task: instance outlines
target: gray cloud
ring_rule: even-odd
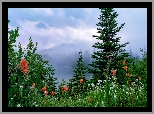
[[[21,42],[24,48],[28,43],[29,41],[28,42],[29,37],[32,37],[33,41],[39,43],[38,48],[39,50],[43,49],[47,49],[65,42],[74,42],[78,43],[82,47],[86,47],[88,48],[92,46],[97,40],[93,38],[92,37],[93,34],[97,35],[97,29],[95,28],[99,28],[95,25],[100,21],[98,19],[100,14],[100,10],[99,9],[89,8],[71,8],[61,9],[57,8],[41,9],[33,9],[35,8],[26,9],[22,8],[24,9],[9,9],[9,19],[11,20],[10,27],[14,28],[15,27],[19,26],[19,33],[20,35],[16,42]],[[146,42],[147,42],[147,31],[146,9],[119,8],[115,8],[119,15],[117,19],[119,27],[121,23],[126,23],[124,27],[117,35],[117,37],[121,37],[121,43],[130,42],[132,42],[127,47],[128,50],[131,46],[133,50],[139,49],[141,47],[147,46]],[[43,27],[43,26],[47,29],[41,29],[37,27]]]

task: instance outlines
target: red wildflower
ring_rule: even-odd
[[[48,91],[43,91],[45,92],[43,93],[47,95],[48,93]]]
[[[68,89],[68,87],[66,86],[62,86],[62,91],[67,91]]]
[[[80,79],[80,83],[84,82],[83,81],[83,79]]]
[[[24,72],[24,73],[28,73],[28,62],[26,60],[22,59],[21,58],[20,65],[20,70]]]
[[[116,74],[116,70],[112,70],[112,75],[115,76]]]
[[[123,70],[127,70],[128,67],[126,66],[122,67],[125,69]]]
[[[28,69],[24,69],[23,71],[24,73],[28,73]]]
[[[46,87],[45,85],[42,89],[42,91],[46,91]]]
[[[55,92],[53,90],[51,93],[51,96],[54,96]]]
[[[90,104],[92,101],[91,97],[89,100]]]

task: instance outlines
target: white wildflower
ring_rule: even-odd
[[[21,107],[20,103],[19,105],[18,103],[17,107]]]
[[[71,99],[71,97],[68,98]]]
[[[106,80],[103,81],[106,82]]]
[[[101,83],[97,83],[98,87],[100,84]]]
[[[103,80],[98,80],[98,83],[101,83],[102,81]]]
[[[92,85],[91,83],[92,87],[96,86],[92,83]]]
[[[103,100],[102,102],[102,106],[105,107],[104,104]]]
[[[23,86],[20,86],[20,88],[23,88]]]

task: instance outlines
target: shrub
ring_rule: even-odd
[[[16,38],[20,35],[18,33],[19,27],[17,27],[17,29],[9,31],[8,32],[9,36],[8,41],[8,96],[9,106],[16,106],[19,104],[22,106],[32,106],[33,102],[36,102],[36,99],[42,97],[44,97],[44,93],[40,90],[46,85],[48,93],[49,92],[54,91],[56,90],[56,86],[55,86],[57,78],[53,78],[54,73],[54,69],[51,64],[50,66],[47,61],[43,61],[41,55],[37,54],[36,53],[37,47],[33,47],[35,46],[34,45],[31,38],[29,39],[30,43],[28,44],[26,49],[23,50],[20,43],[19,42],[18,48],[19,48],[18,52],[15,52],[14,47],[16,47],[17,46],[13,44],[16,42]],[[33,97],[35,95],[38,97]],[[36,41],[36,46],[37,46],[37,42]],[[26,54],[23,53],[26,52]]]

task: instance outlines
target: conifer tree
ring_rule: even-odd
[[[104,70],[106,70],[109,59],[113,59],[112,60],[109,65],[110,65],[108,71],[107,71],[109,76],[111,76],[111,70],[114,69],[114,70],[117,69],[117,74],[119,77],[116,78],[122,79],[121,78],[119,74],[125,74],[122,63],[124,61],[125,57],[127,57],[130,55],[124,51],[126,51],[126,50],[122,48],[125,47],[129,42],[122,44],[119,43],[121,37],[116,37],[117,33],[122,29],[125,23],[123,25],[122,23],[120,27],[117,27],[117,23],[118,24],[115,19],[118,15],[117,12],[114,11],[113,8],[98,8],[101,10],[101,14],[99,18],[97,18],[101,21],[97,24],[96,25],[101,28],[97,28],[98,32],[96,33],[100,33],[100,36],[97,36],[93,35],[93,37],[97,37],[95,38],[99,40],[102,42],[99,42],[95,43],[92,47],[96,48],[101,51],[94,52],[92,55],[92,58],[95,58],[95,62],[94,60],[91,64],[88,64],[94,68],[90,69],[89,67],[89,73],[92,73],[92,79],[94,84],[95,84],[99,81],[97,80],[105,80]],[[112,56],[112,57],[110,56],[111,54]],[[119,81],[120,83],[120,80]],[[102,82],[103,84],[103,81]]]
[[[75,95],[80,94],[82,92],[86,91],[86,87],[87,87],[86,83],[87,81],[85,77],[86,69],[87,69],[84,65],[83,63],[82,52],[79,52],[79,56],[76,67],[75,68],[73,72],[74,72],[74,74],[73,78],[69,80],[68,87],[70,88],[69,91],[70,94]],[[82,82],[81,80],[82,78]],[[72,90],[73,88],[73,92]]]

